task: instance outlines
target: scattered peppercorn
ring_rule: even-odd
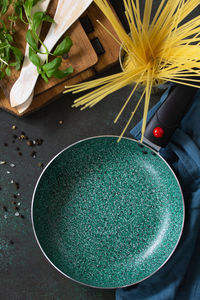
[[[26,142],[28,146],[33,146],[33,142],[30,140],[29,140]]]
[[[21,134],[21,135],[17,138],[21,140],[25,139],[25,135]]]
[[[41,144],[42,146],[43,140],[42,139],[36,139],[36,144],[40,146]]]
[[[20,135],[21,139],[29,140],[28,139],[28,137],[27,137],[25,132],[23,130],[21,133],[21,137]]]
[[[18,188],[19,190],[19,183],[14,181],[15,180],[11,180],[10,183],[15,184],[17,190]]]
[[[37,152],[36,151],[32,151],[31,154],[32,157],[35,158],[36,158]]]
[[[10,240],[9,244],[10,243],[12,246],[14,244],[13,240]]]
[[[43,144],[43,139],[41,138],[35,138],[34,140],[30,140],[24,131],[21,131],[20,135],[19,133],[18,135],[18,131],[15,131],[16,134],[12,134],[11,137],[11,143],[15,144],[16,143],[17,144],[16,140],[25,140],[25,143],[30,147],[39,146]],[[16,192],[16,193],[11,194],[13,201],[11,201],[11,202],[13,206],[14,214],[16,217],[20,217],[21,219],[25,219],[24,215],[20,213],[21,203],[22,202],[17,202],[20,200],[20,196],[19,198],[17,197],[21,194]],[[0,165],[6,164],[13,168],[16,166],[14,163],[6,163],[8,162],[2,160],[1,162],[0,160]],[[16,188],[18,191],[20,187],[19,183],[12,179],[10,179],[10,183],[14,184]],[[8,212],[9,207],[4,206],[2,207],[5,212],[4,217],[6,220],[9,216],[7,212]],[[37,156],[37,152],[36,151],[32,151],[30,155],[34,158],[38,157]],[[18,151],[18,155],[21,156],[24,154],[20,151],[20,147],[16,146],[16,151]],[[38,167],[44,168],[42,167],[44,166],[43,162],[38,162]],[[8,147],[10,145],[6,142],[3,142],[4,147]],[[12,130],[14,130],[18,129],[16,125],[12,125]],[[11,170],[7,169],[9,170],[5,170],[6,174],[11,174]],[[11,240],[8,242],[13,245],[15,243]],[[59,123],[61,125],[63,124],[63,120],[60,120]],[[0,185],[0,190],[1,192],[2,188]]]

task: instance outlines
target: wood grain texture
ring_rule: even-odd
[[[104,29],[97,21],[98,19],[117,39],[117,34],[112,26],[109,21],[98,7],[95,4],[90,6],[84,14],[88,15],[94,27],[94,32],[89,33],[88,36],[90,40],[91,40],[97,37],[102,45],[105,51],[105,53],[100,56],[99,57],[98,64],[95,65],[95,70],[99,73],[110,67],[118,61],[120,46]]]
[[[116,36],[114,30],[109,22],[97,6],[93,3],[87,10],[86,13],[90,19],[95,31],[87,35],[83,29],[79,21],[75,22],[66,33],[65,35],[69,35],[72,39],[74,44],[70,51],[68,59],[63,59],[61,66],[61,68],[65,68],[72,64],[75,73],[63,80],[55,79],[50,79],[47,85],[40,77],[38,80],[35,89],[35,93],[33,101],[30,107],[23,113],[19,114],[16,109],[11,107],[9,101],[9,92],[13,84],[19,75],[19,72],[12,72],[12,77],[6,79],[0,82],[0,85],[3,89],[4,95],[1,90],[0,97],[0,108],[1,108],[17,116],[23,116],[31,113],[39,109],[53,100],[57,99],[59,95],[63,92],[65,85],[75,84],[92,78],[95,74],[99,73],[108,68],[113,64],[118,63],[119,45],[113,39],[95,20],[98,19]],[[105,50],[104,54],[97,56],[90,41],[97,36]],[[17,38],[19,41],[20,46],[23,52],[25,48],[24,40],[24,36],[26,28],[24,28],[24,32],[20,30]],[[48,9],[49,14],[53,16],[55,11],[57,0],[52,0]],[[45,24],[42,29],[41,36],[43,40],[49,29],[49,24]]]
[[[73,45],[69,53],[69,59],[62,59],[62,63],[59,69],[64,69],[72,65],[74,69],[74,71],[71,77],[75,76],[81,72],[91,67],[97,63],[98,58],[90,42],[81,25],[79,21],[76,21],[70,28],[64,36],[69,35],[73,41]],[[50,78],[48,83],[44,82],[44,81],[40,76],[35,87],[35,95],[42,93],[56,85],[61,83],[67,79],[62,80],[55,78]],[[0,85],[3,90],[5,95],[9,98],[10,91],[15,81],[18,77],[20,75],[20,71],[13,70],[11,76],[9,77],[9,81],[7,77],[1,81]]]
[[[20,117],[29,115],[29,114],[34,112],[38,110],[46,105],[59,98],[63,91],[66,85],[66,82],[63,82],[58,85],[55,86],[50,89],[46,90],[44,93],[34,96],[34,100],[31,105],[23,114],[19,114],[17,110],[15,108],[11,108],[9,100],[4,95],[1,89],[0,90],[0,107],[9,112]],[[95,75],[95,71],[91,68],[82,72],[75,77],[71,78],[68,80],[68,84],[75,84],[93,77]]]

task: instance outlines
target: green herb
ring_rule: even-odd
[[[45,21],[51,23],[55,21],[44,12],[37,12],[31,17],[31,11],[34,4],[34,0],[26,0],[24,5],[24,9],[30,28],[27,32],[26,39],[30,47],[29,57],[32,62],[37,68],[38,72],[45,81],[48,82],[48,78],[54,77],[59,78],[63,78],[67,76],[73,72],[73,68],[71,67],[64,70],[59,69],[62,61],[61,56],[66,53],[68,53],[70,49],[73,44],[70,37],[65,37],[61,43],[57,46],[53,53],[50,53],[47,48],[40,39],[39,35],[37,34],[37,30],[41,24]],[[42,64],[40,59],[37,53],[41,53],[38,45],[42,45],[45,50],[42,54],[46,55],[46,63]],[[56,57],[50,63],[49,61],[49,57]]]
[[[42,67],[42,71],[46,74],[48,78],[52,77],[59,78],[63,78],[67,76],[73,72],[73,68],[71,66],[64,70],[60,70],[59,68],[62,61],[63,60],[59,57],[57,58],[56,58],[50,62],[43,65]]]
[[[4,78],[5,75],[10,76],[12,66],[18,70],[20,69],[23,58],[22,54],[15,44],[14,39],[16,20],[30,26],[26,34],[26,40],[29,45],[29,59],[37,68],[38,72],[47,83],[49,77],[63,78],[73,72],[73,68],[71,66],[65,70],[60,70],[59,68],[61,64],[61,56],[68,53],[73,43],[69,37],[65,37],[51,54],[41,40],[37,32],[43,21],[53,23],[54,20],[44,12],[37,12],[32,16],[31,12],[34,5],[41,0],[0,0],[0,79]],[[7,13],[10,6],[12,6],[12,15],[6,16],[10,25],[6,25],[2,17]],[[46,63],[42,63],[38,54],[46,55]],[[46,52],[41,53],[40,50],[41,44]],[[52,56],[53,60],[49,62],[49,61]]]
[[[38,46],[38,44],[34,37],[32,30],[28,30],[26,34],[26,40],[28,43],[30,47],[31,48],[37,52],[39,51]]]
[[[64,55],[66,53],[68,53],[72,45],[72,40],[68,37],[66,37],[56,48],[53,53],[53,55],[57,56]]]
[[[29,58],[34,65],[39,68],[40,68],[41,64],[40,58],[38,56],[30,46],[29,51]]]
[[[33,29],[35,33],[36,32],[38,28],[43,21],[47,21],[48,22],[53,23],[54,21],[51,17],[47,15],[43,12],[36,12],[33,17],[32,24],[32,31]]]
[[[0,2],[1,12],[2,15],[6,13],[12,1],[13,0],[3,0]]]
[[[20,68],[23,57],[22,53],[21,52],[17,47],[13,46],[13,38],[11,33],[9,29],[7,29],[5,24],[2,19],[1,22],[2,26],[0,29],[0,79],[4,78],[5,74],[6,75],[10,76],[11,72],[10,67],[14,67],[18,70]],[[12,61],[11,63],[11,59],[12,57]]]

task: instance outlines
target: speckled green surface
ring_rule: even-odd
[[[43,251],[56,267],[72,279],[95,287],[119,287],[129,285],[140,281],[149,276],[162,266],[173,251],[181,234],[184,216],[184,207],[181,192],[176,179],[171,171],[162,159],[147,148],[141,148],[139,144],[129,139],[123,139],[118,143],[116,137],[100,137],[86,140],[80,143],[75,144],[63,152],[52,161],[41,177],[35,193],[35,198],[33,208],[33,217],[36,234]]]

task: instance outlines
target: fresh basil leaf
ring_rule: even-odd
[[[33,30],[35,30],[36,31],[41,23],[44,21],[46,21],[52,23],[54,22],[54,20],[44,12],[36,12],[33,17]]]
[[[3,60],[7,62],[7,64],[10,59],[10,55],[11,45],[9,44],[7,44],[7,46],[4,50],[4,55]]]
[[[37,30],[39,26],[42,22],[43,17],[44,13],[45,12],[36,12],[33,17],[33,22],[32,26],[33,30],[37,31]]]
[[[45,73],[50,72],[52,72],[59,68],[60,65],[62,61],[63,60],[59,57],[56,58],[50,62],[43,65],[42,68],[45,72]]]
[[[21,63],[23,59],[23,56],[21,52],[18,48],[11,46],[10,47],[10,48],[12,51],[15,57],[16,62],[15,65],[16,70],[19,70],[21,66]]]
[[[45,13],[43,20],[44,21],[51,23],[55,23],[54,19]]]
[[[17,71],[18,69],[19,71],[21,64],[19,62],[15,61],[16,62],[10,63],[10,66],[15,67]]]
[[[23,6],[24,6],[24,9],[27,17],[31,17],[31,12],[33,5],[34,0],[26,0]]]
[[[40,68],[41,64],[40,58],[39,57],[30,46],[29,49],[29,58],[34,65]]]
[[[1,0],[0,6],[1,8],[1,13],[2,15],[6,13],[10,5],[12,0]]]
[[[53,53],[53,55],[58,56],[60,56],[66,53],[68,53],[73,44],[73,43],[70,37],[65,37],[63,41],[59,44],[57,46]]]
[[[53,75],[56,70],[57,69],[52,69],[54,70],[50,70],[45,72],[48,78],[54,77],[53,76]]]
[[[23,23],[26,23],[23,18],[23,12],[22,5],[17,3],[15,3],[13,4],[16,15],[18,16]]]
[[[4,71],[0,71],[0,80],[4,78],[5,76],[5,72]]]
[[[26,40],[31,47],[37,52],[38,52],[38,46],[36,41],[33,36],[32,31],[29,29],[26,34]]]
[[[41,76],[44,80],[47,84],[48,82],[48,78],[45,73],[46,72],[42,72],[41,75]]]
[[[2,23],[2,27],[1,30],[3,34],[5,30],[6,33],[7,31],[7,29],[5,24],[3,20],[1,18],[0,21],[1,25]]]
[[[17,62],[16,63],[15,68],[16,70],[20,70],[21,66],[21,64]]]
[[[13,42],[13,38],[11,34],[6,33],[5,36],[8,42],[11,42],[9,43]]]
[[[38,69],[37,70],[39,74],[42,74],[43,70],[42,72],[41,66],[36,68]]]
[[[0,45],[0,50],[2,49],[6,49],[4,48],[9,47],[8,43],[4,42],[1,42]]]
[[[5,70],[7,76],[10,76],[11,75],[11,71],[9,67],[8,66]]]
[[[60,70],[58,69],[51,73],[47,72],[47,76],[49,77],[53,77],[61,79],[73,73],[73,69],[71,66],[69,67],[68,68],[64,70]]]
[[[14,66],[15,66],[16,71],[17,70],[20,70],[21,66],[21,62],[16,61]]]
[[[16,61],[21,62],[23,58],[23,56],[20,50],[17,48],[13,46],[11,46],[11,49],[15,57]]]

